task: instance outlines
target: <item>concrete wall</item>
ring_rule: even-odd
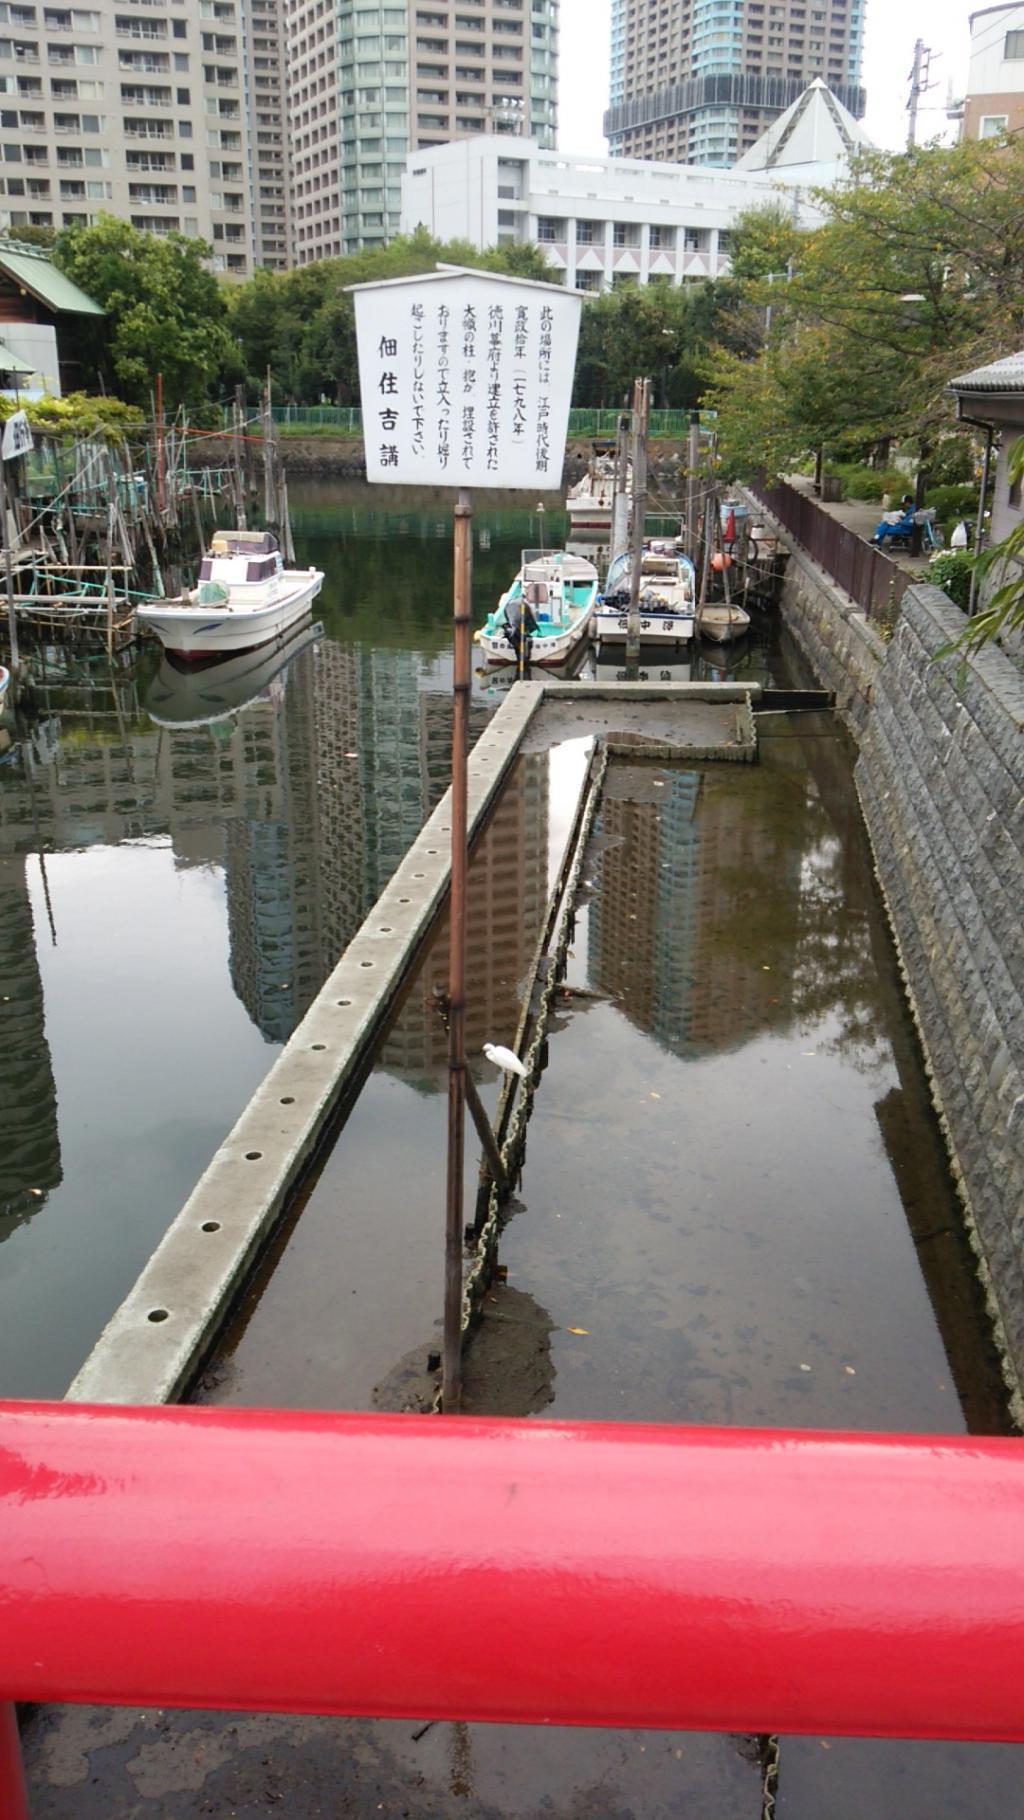
[[[955,657],[936,660],[936,653],[963,627],[963,616],[939,589],[925,585],[907,590],[897,634],[878,672],[855,777],[944,1129],[1018,1385],[1024,1381],[1024,941],[1020,932],[1024,897],[1024,676],[1003,652],[989,649],[965,666]]]

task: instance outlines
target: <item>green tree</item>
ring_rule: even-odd
[[[238,365],[237,354],[228,329],[228,313],[223,288],[206,263],[210,250],[204,242],[175,234],[160,237],[137,231],[125,222],[104,213],[95,225],[67,228],[57,238],[53,255],[57,266],[105,310],[105,321],[87,319],[91,333],[92,377],[107,384],[131,402],[147,406],[156,372],[162,373],[167,404],[195,403],[207,398]]]
[[[789,462],[826,443],[836,452],[865,453],[895,437],[918,452],[923,465],[954,418],[949,376],[1019,346],[1024,329],[1024,143],[1013,141],[967,141],[953,148],[927,147],[904,154],[864,153],[848,181],[817,197],[827,217],[819,228],[799,239],[789,264],[790,280],[769,285],[763,267],[775,244],[767,231],[739,243],[740,268],[748,271],[733,326],[736,343],[745,324],[751,374],[716,356],[707,366],[708,402],[720,409],[722,445],[741,472],[758,437]]]
[[[408,236],[398,236],[385,246],[306,265],[284,274],[259,271],[250,282],[236,287],[228,298],[229,322],[251,390],[261,387],[268,367],[272,368],[277,395],[299,402],[315,402],[324,393],[343,403],[359,403],[353,300],[347,287],[430,272],[442,263],[512,274],[538,281],[557,282],[538,247],[519,242],[481,252],[466,241],[439,242],[421,228]]]

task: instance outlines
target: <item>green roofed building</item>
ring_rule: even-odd
[[[0,240],[0,390],[16,390],[28,398],[47,392],[55,396],[82,387],[79,340],[84,318],[103,316],[102,308],[59,270],[45,250],[18,241]]]

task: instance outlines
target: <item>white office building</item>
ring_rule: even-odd
[[[721,276],[729,268],[729,232],[745,210],[782,203],[800,225],[812,225],[822,217],[810,197],[811,187],[839,172],[850,149],[816,128],[808,106],[788,142],[776,131],[761,168],[730,170],[616,158],[577,158],[545,150],[531,141],[478,136],[409,155],[402,185],[402,232],[411,233],[420,225],[440,239],[466,238],[480,249],[518,242],[536,243],[568,287],[585,292],[652,283],[678,284]],[[836,120],[827,106],[824,113],[837,134]],[[791,168],[786,158],[787,143],[796,157]],[[812,146],[820,162],[807,161]]]

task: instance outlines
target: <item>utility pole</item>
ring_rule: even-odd
[[[930,48],[926,47],[922,39],[918,38],[915,43],[913,65],[910,77],[911,89],[908,105],[909,121],[907,149],[914,149],[917,142],[917,119],[920,96],[929,88],[930,64],[932,53]]]

